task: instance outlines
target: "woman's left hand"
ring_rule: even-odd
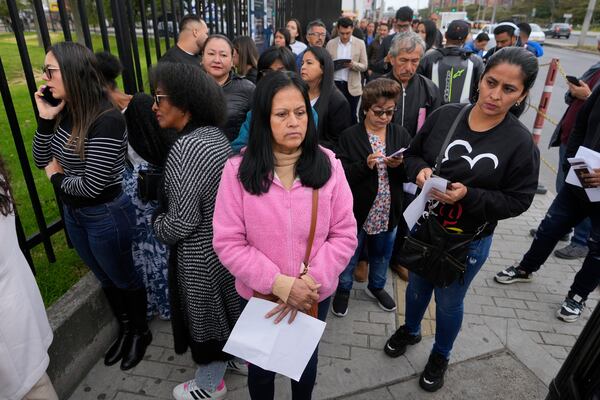
[[[45,171],[48,178],[49,180],[54,174],[59,173],[64,174],[64,171],[62,167],[59,163],[54,157],[51,162],[45,167]]]
[[[290,313],[290,317],[288,323],[291,324],[295,320],[298,310],[290,305],[284,303],[280,300],[278,305],[266,314],[264,318],[270,318],[275,315],[277,315],[274,321],[275,324],[277,324],[283,320]]]
[[[432,198],[444,204],[454,204],[462,199],[466,196],[467,192],[467,187],[461,183],[455,182],[456,183],[451,183],[449,188],[444,192],[439,191],[435,189],[432,190],[431,193]]]
[[[388,168],[396,168],[400,166],[403,162],[403,157],[386,157],[385,159],[384,157],[384,162]]]

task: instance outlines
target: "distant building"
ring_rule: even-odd
[[[465,6],[473,4],[479,4],[483,6],[489,7],[493,7],[495,1],[499,7],[511,7],[513,4],[513,0],[429,0],[429,7],[435,9],[442,9],[451,8],[462,9],[463,5]]]

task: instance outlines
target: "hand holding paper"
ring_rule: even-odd
[[[425,180],[422,191],[412,203],[408,206],[403,214],[409,230],[411,230],[423,213],[424,210],[431,195],[432,190],[435,189],[441,192],[445,192],[448,185],[448,180],[435,176],[431,176],[429,179]]]

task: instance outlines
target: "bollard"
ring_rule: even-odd
[[[556,77],[559,59],[553,58],[550,63],[542,95],[540,101],[533,129],[533,140],[536,145],[539,143],[544,123],[544,116],[547,111]]]

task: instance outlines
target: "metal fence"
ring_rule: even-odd
[[[178,34],[177,22],[184,14],[193,13],[200,15],[207,23],[210,33],[223,33],[230,37],[249,34],[250,0],[85,0],[57,0],[58,12],[50,12],[43,7],[42,0],[30,0],[36,20],[34,25],[46,51],[52,45],[48,22],[50,20],[51,29],[60,29],[66,41],[73,41],[75,27],[80,27],[77,38],[93,51],[104,50],[118,54],[124,68],[122,76],[124,90],[130,94],[150,89],[144,85],[143,76],[152,65],[152,59],[158,60],[164,52],[176,43]],[[28,158],[28,149],[24,143],[3,63],[0,54],[0,92],[34,215],[38,231],[27,238],[17,214],[17,230],[20,246],[35,274],[31,251],[36,246],[42,243],[47,258],[51,263],[56,261],[51,236],[63,230],[62,207],[58,206],[62,218],[47,224]],[[19,10],[17,0],[6,0],[10,19],[10,28],[15,37],[32,106],[37,119],[38,113],[33,95],[37,88],[24,31],[24,24],[31,25],[31,21],[23,21],[23,10]],[[94,48],[92,31],[99,32],[103,48]],[[283,0],[275,0],[277,13],[283,18],[285,6]],[[91,30],[90,23],[92,17],[98,27]],[[117,49],[111,47],[111,36],[115,39]],[[140,54],[145,56],[145,66],[142,66]],[[138,47],[138,39],[141,35],[143,45]]]

